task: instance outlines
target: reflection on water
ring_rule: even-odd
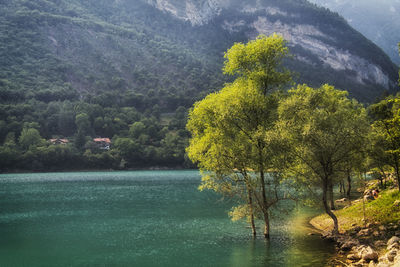
[[[326,243],[316,236],[307,236],[309,230],[304,222],[310,214],[308,210],[303,209],[275,219],[272,224],[272,234],[270,242],[260,238],[252,240],[249,230],[244,223],[234,223],[229,220],[227,213],[231,205],[211,192],[198,192],[197,187],[201,179],[197,171],[138,171],[132,172],[18,174],[0,175],[0,266],[324,266],[326,257],[333,253],[332,245]]]

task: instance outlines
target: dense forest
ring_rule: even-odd
[[[0,8],[0,161],[0,171],[27,170],[109,169],[160,167],[189,167],[193,166],[186,158],[184,149],[188,143],[189,135],[185,128],[188,109],[196,102],[209,93],[221,89],[225,83],[234,80],[221,73],[224,51],[236,41],[246,41],[255,34],[251,24],[263,11],[243,14],[234,9],[241,3],[232,3],[231,9],[224,9],[208,23],[196,26],[155,8],[144,1],[70,1],[56,0],[50,1],[4,0]],[[330,34],[332,38],[321,40],[333,46],[352,52],[363,58],[373,55],[370,60],[388,74],[390,84],[397,79],[396,67],[381,50],[353,29],[338,15],[304,1],[271,1],[263,3],[297,15],[287,16],[278,13],[268,16],[271,21],[295,25],[302,23],[310,24]],[[321,59],[299,45],[289,47],[293,55],[284,64],[298,74],[294,76],[295,82],[307,82],[315,87],[327,82],[331,83],[363,101],[370,102],[387,90],[397,90],[365,81],[361,84],[350,77],[355,75],[353,70],[337,71],[325,66]],[[239,16],[242,22],[237,30],[229,31],[224,28],[225,22],[235,20]],[[93,138],[110,138],[111,146],[105,149],[96,144]],[[62,143],[50,139],[66,139]],[[307,58],[307,63],[298,58]]]

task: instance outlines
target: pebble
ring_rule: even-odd
[[[388,246],[389,246],[395,243],[399,243],[400,242],[400,238],[396,236],[394,236],[388,240],[387,245]]]

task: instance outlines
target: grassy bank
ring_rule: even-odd
[[[368,222],[383,224],[396,223],[400,220],[400,193],[398,189],[389,189],[381,192],[377,199],[363,203],[362,199],[356,200],[343,208],[334,212],[338,218],[340,231],[342,232],[353,229],[358,226],[362,226]],[[322,231],[328,231],[332,229],[333,225],[332,219],[328,215],[324,214],[313,218],[310,222],[314,227]],[[363,205],[365,205],[365,222],[364,219],[364,210]]]

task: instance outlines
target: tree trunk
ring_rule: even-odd
[[[270,237],[270,231],[269,216],[268,211],[267,209],[264,213],[263,211],[264,216],[264,220],[265,224],[264,229],[264,237],[267,239],[271,238]]]
[[[334,225],[332,232],[333,235],[337,235],[338,233],[338,222],[337,218],[328,205],[328,201],[327,197],[328,191],[328,183],[329,179],[327,178],[326,177],[324,182],[323,180],[323,196],[322,198],[325,211],[328,215],[332,218]]]
[[[256,236],[256,231],[254,219],[253,203],[252,196],[252,192],[250,188],[248,188],[248,200],[250,212],[250,221],[252,232],[253,238],[257,237]]]
[[[270,235],[270,231],[269,218],[268,209],[269,209],[266,196],[265,183],[264,162],[264,160],[262,154],[263,146],[261,141],[259,139],[258,144],[258,153],[259,159],[258,157],[259,163],[259,170],[258,170],[260,174],[260,182],[262,198],[262,210],[264,218],[264,225],[265,223],[264,230],[264,237],[269,240]]]
[[[262,210],[264,217],[264,221],[265,225],[264,230],[264,237],[268,239],[270,235],[269,230],[270,232],[269,219],[268,212],[268,208],[266,196],[265,185],[265,177],[262,164],[260,164],[260,181],[261,185],[262,201],[262,206],[263,204]]]
[[[328,197],[329,195],[330,208],[331,210],[335,210],[334,200],[333,193],[333,185],[332,181],[329,181],[328,184],[328,190],[329,190],[328,194],[329,192]]]
[[[351,191],[351,176],[350,174],[352,173],[348,172],[347,175],[347,181],[348,185],[347,190],[347,197],[350,201]]]
[[[378,169],[380,170],[382,179],[381,180],[381,184],[382,188],[386,188],[386,183],[387,177],[385,172],[383,168],[381,167]]]
[[[339,183],[339,188],[341,195],[345,194],[346,193],[344,187],[344,183],[342,179]]]
[[[384,177],[380,175],[378,178],[379,181],[382,188],[384,188],[383,178]]]
[[[398,186],[399,192],[400,190],[400,176],[399,163],[397,157],[395,157],[395,167],[396,175]]]
[[[366,225],[366,220],[365,205],[365,199],[363,195],[362,200],[363,212],[363,216],[364,228]],[[363,175],[362,173],[363,181],[363,192],[365,192],[366,188],[366,173],[364,173]]]

